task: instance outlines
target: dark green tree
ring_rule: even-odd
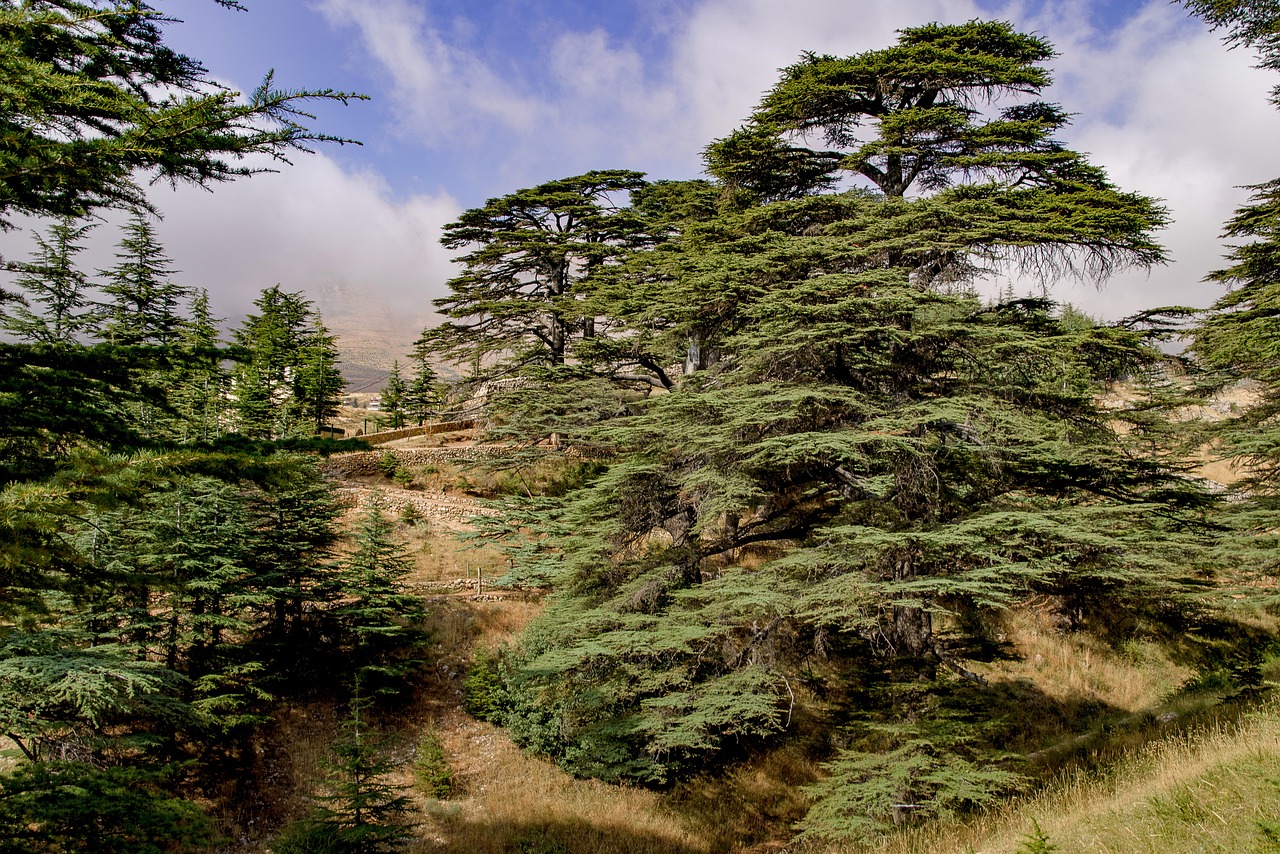
[[[168,794],[174,769],[99,768],[87,763],[55,762],[22,765],[10,775],[0,776],[0,853],[15,854],[193,854],[208,850],[219,841],[212,821],[192,802]]]
[[[658,781],[786,729],[797,679],[818,659],[832,690],[871,691],[890,699],[854,712],[845,724],[884,734],[885,714],[918,728],[892,735],[904,761],[880,769],[891,781],[871,811],[876,822],[892,821],[893,803],[980,802],[1012,782],[993,766],[994,745],[961,744],[925,727],[938,696],[909,686],[980,682],[984,618],[1031,594],[1050,594],[1083,619],[1174,606],[1195,540],[1188,520],[1204,499],[1179,473],[1129,448],[1116,426],[1127,414],[1103,412],[1096,402],[1103,385],[1160,360],[1142,321],[1094,326],[1066,321],[1047,298],[984,302],[971,292],[975,276],[1000,264],[1050,274],[1069,270],[1100,277],[1119,267],[1163,260],[1151,233],[1165,222],[1155,201],[1114,189],[1098,169],[1051,138],[1065,118],[1056,106],[1025,103],[1048,83],[1049,45],[999,23],[904,29],[896,47],[844,59],[808,56],[785,72],[745,130],[708,148],[708,162],[727,192],[719,217],[689,221],[627,272],[651,300],[619,302],[611,314],[620,337],[659,316],[672,330],[666,364],[678,365],[682,337],[709,353],[669,393],[631,402],[592,431],[598,447],[613,449],[608,469],[566,499],[509,521],[534,534],[512,556],[534,559],[536,576],[558,578],[559,596],[509,663],[507,723],[521,741],[553,753],[577,773]],[[852,749],[832,769],[851,780],[876,764]],[[836,191],[842,168],[873,186]],[[820,792],[834,813],[851,789]],[[822,135],[833,151],[807,149],[804,134]]]
[[[363,689],[374,692],[399,690],[413,667],[421,662],[414,658],[414,646],[424,640],[419,624],[424,614],[422,600],[407,591],[404,582],[413,564],[403,545],[395,539],[393,521],[387,518],[381,497],[375,495],[366,507],[355,527],[351,552],[341,560],[336,579],[342,599],[330,612],[338,623],[346,651],[344,656]]]
[[[264,473],[260,492],[253,493],[249,507],[251,532],[246,544],[252,589],[263,598],[258,633],[265,647],[259,659],[275,665],[277,672],[289,672],[292,677],[304,679],[317,662],[312,659],[326,648],[322,641],[322,613],[335,597],[333,550],[339,536],[335,524],[340,511],[332,485],[321,475],[316,461],[306,456],[287,457]]]
[[[467,211],[446,227],[441,242],[446,248],[468,250],[458,258],[465,271],[448,283],[451,293],[434,303],[451,320],[434,330],[432,338],[440,354],[485,368],[501,364],[504,369],[527,364],[563,365],[572,340],[596,335],[595,318],[583,314],[578,286],[600,267],[616,260],[641,238],[640,224],[628,208],[629,195],[643,186],[641,173],[618,170],[594,172],[550,182],[487,202],[484,207]]]
[[[408,390],[406,384],[401,376],[398,360],[393,365],[393,369],[380,393],[379,404],[380,411],[379,420],[380,426],[395,429],[405,426]]]
[[[339,355],[336,336],[330,333],[317,314],[302,347],[293,394],[299,414],[299,433],[306,436],[314,435],[337,414],[345,381],[339,368]]]
[[[1233,247],[1229,256],[1232,265],[1211,273],[1208,279],[1227,285],[1229,290],[1218,299],[1194,336],[1193,351],[1207,368],[1215,372],[1218,386],[1246,377],[1260,383],[1261,400],[1237,418],[1226,422],[1224,454],[1248,460],[1245,484],[1253,491],[1271,495],[1280,491],[1280,432],[1275,417],[1280,411],[1280,364],[1275,357],[1280,347],[1280,179],[1253,188],[1252,204],[1239,210],[1227,226],[1226,237],[1247,241]]]
[[[183,326],[178,342],[179,356],[170,395],[178,418],[176,437],[182,441],[209,441],[224,433],[230,390],[230,375],[223,366],[224,354],[218,329],[219,321],[211,315],[207,291],[202,290],[191,303],[190,320]]]
[[[285,292],[278,285],[265,289],[254,303],[261,313],[248,316],[241,328],[234,333],[234,342],[244,351],[244,357],[233,372],[234,410],[238,420],[238,432],[254,438],[280,438],[292,436],[311,436],[336,412],[343,383],[337,364],[336,342],[314,311],[311,302],[298,293]]]
[[[1276,357],[1280,343],[1277,324],[1280,319],[1280,178],[1250,188],[1253,194],[1249,204],[1241,208],[1227,224],[1224,238],[1243,241],[1231,247],[1227,257],[1229,266],[1211,273],[1207,279],[1227,286],[1228,290],[1215,302],[1195,332],[1191,349],[1206,372],[1202,380],[1206,392],[1215,392],[1242,379],[1256,382],[1260,398],[1237,417],[1221,421],[1211,433],[1221,456],[1243,464],[1240,481],[1234,485],[1241,500],[1230,502],[1226,520],[1236,535],[1223,538],[1224,562],[1246,573],[1272,577],[1280,566],[1275,557],[1276,538],[1272,522],[1280,495],[1280,433],[1274,419],[1280,408],[1280,369]],[[1268,0],[1188,0],[1185,5],[1216,28],[1226,28],[1228,44],[1254,47],[1264,68],[1280,71],[1280,6]],[[1272,92],[1272,102],[1280,107],[1280,84]]]
[[[106,0],[33,0],[0,6],[0,77],[11,83],[5,109],[0,110],[0,134],[7,142],[0,154],[0,226],[10,226],[12,214],[82,217],[101,209],[148,208],[143,185],[156,181],[209,185],[263,170],[238,162],[251,155],[265,155],[280,161],[318,141],[346,141],[309,130],[299,122],[312,117],[301,109],[308,100],[346,101],[356,96],[330,90],[280,90],[270,73],[249,97],[213,84],[200,62],[175,51],[164,43],[165,26],[172,21],[147,3]],[[238,3],[214,0],[229,8]]]
[[[405,788],[386,782],[385,777],[393,766],[387,757],[387,742],[372,732],[362,716],[369,702],[358,697],[352,701],[350,716],[343,724],[343,733],[335,748],[328,779],[329,792],[319,798],[320,804],[305,831],[306,835],[338,854],[383,854],[399,850],[412,836],[407,817],[413,805],[405,793]]]
[[[186,322],[179,307],[193,296],[192,289],[175,283],[170,278],[176,273],[158,240],[149,213],[135,209],[126,225],[116,255],[117,262],[112,268],[99,272],[107,281],[102,290],[110,299],[105,308],[101,336],[110,343],[118,345],[169,345],[177,340]]]
[[[91,223],[76,224],[74,220],[63,218],[50,225],[46,236],[33,232],[37,247],[30,261],[19,266],[19,274],[15,280],[23,301],[7,316],[0,317],[0,327],[20,340],[32,343],[69,345],[83,343],[82,339],[95,329],[99,319],[97,308],[86,293],[90,285],[85,274],[76,268],[75,258],[83,249],[82,240],[95,225]]]
[[[441,395],[437,373],[431,363],[434,350],[431,338],[431,330],[427,329],[419,336],[409,357],[413,374],[404,391],[404,409],[409,420],[419,426],[439,411]]]

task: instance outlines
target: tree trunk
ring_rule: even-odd
[[[933,648],[932,622],[930,612],[918,606],[894,605],[892,612],[892,621],[889,633],[894,649],[900,657],[913,658],[924,658]],[[904,557],[895,564],[894,573],[894,582],[902,582],[914,577],[914,563],[910,557]]]

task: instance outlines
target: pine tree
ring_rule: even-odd
[[[202,290],[192,302],[189,322],[183,327],[178,346],[180,353],[170,396],[179,416],[177,439],[184,441],[210,441],[224,432],[230,389],[230,376],[222,365],[224,355],[220,345],[218,321],[211,315],[207,290]]]
[[[357,523],[353,538],[354,550],[342,560],[336,578],[342,600],[331,612],[350,648],[344,657],[354,669],[356,677],[366,690],[395,692],[401,688],[406,677],[418,661],[412,658],[413,646],[424,638],[417,625],[424,613],[421,599],[406,591],[404,582],[412,563],[403,546],[394,539],[394,523],[385,516],[382,497],[374,495]]]
[[[430,361],[434,351],[431,339],[431,330],[427,329],[419,336],[409,357],[413,375],[404,391],[403,404],[408,420],[419,426],[438,412],[441,400],[437,374]]]
[[[195,803],[169,794],[166,789],[171,787],[175,769],[100,768],[88,763],[55,762],[27,764],[0,778],[0,854],[93,852],[99,854],[197,854],[218,843],[213,823]]]
[[[149,215],[136,209],[126,225],[116,254],[117,264],[99,273],[108,280],[102,291],[111,298],[107,305],[101,334],[107,342],[117,345],[169,345],[177,341],[186,323],[178,308],[193,295],[192,289],[175,283],[169,278],[176,273],[158,240]]]
[[[551,182],[488,201],[484,207],[470,210],[446,227],[441,243],[450,250],[476,246],[458,259],[465,271],[448,283],[451,294],[435,301],[436,307],[452,320],[434,329],[430,337],[439,352],[462,363],[471,362],[485,370],[501,365],[504,370],[528,364],[562,365],[572,341],[596,335],[594,319],[583,314],[578,286],[598,268],[617,259],[645,236],[623,200],[644,185],[640,173],[617,170],[595,172]]]
[[[275,286],[264,290],[254,304],[261,314],[247,316],[242,328],[233,333],[235,342],[246,354],[233,372],[234,408],[238,421],[238,432],[251,437],[266,439],[313,435],[337,410],[343,383],[337,364],[336,341],[313,310],[311,302],[297,293],[286,292]]]
[[[96,328],[98,317],[96,308],[86,292],[89,287],[88,279],[75,265],[75,256],[83,251],[82,240],[95,225],[91,223],[76,225],[74,220],[64,218],[50,225],[46,235],[34,234],[36,249],[31,260],[19,267],[20,273],[14,282],[25,295],[25,304],[18,306],[11,315],[0,318],[0,327],[21,340],[34,343],[67,345],[83,343],[81,339]]]
[[[246,542],[249,589],[260,598],[257,633],[263,645],[260,659],[294,678],[304,678],[327,647],[321,640],[323,610],[331,603],[336,593],[332,552],[337,540],[335,521],[340,511],[332,485],[322,476],[314,459],[302,456],[285,456],[275,461],[261,479],[261,491],[251,495],[250,512],[251,533]]]
[[[8,142],[0,156],[0,173],[7,176],[0,193],[0,227],[8,227],[14,214],[80,218],[99,210],[147,208],[144,186],[151,182],[189,183],[203,187],[263,170],[237,161],[255,153],[281,160],[315,142],[347,140],[307,130],[299,121],[312,118],[302,107],[309,100],[346,102],[359,96],[328,90],[281,90],[269,73],[260,87],[247,97],[212,84],[203,65],[164,44],[165,26],[170,19],[149,4],[106,0],[34,0],[0,8],[0,77],[10,82],[16,96],[0,123],[0,133]],[[239,4],[214,0],[230,8]]]
[[[395,429],[405,426],[408,390],[404,381],[401,377],[397,360],[380,394],[380,411],[379,422],[380,426]]]
[[[336,746],[329,776],[330,792],[320,798],[321,803],[312,821],[325,832],[322,837],[335,843],[336,850],[348,854],[382,854],[399,850],[412,835],[406,819],[413,803],[404,793],[406,788],[387,783],[384,778],[392,766],[386,755],[386,743],[375,736],[362,718],[368,703],[358,696],[350,704],[350,717],[343,723],[343,734]]]
[[[1216,301],[1194,333],[1191,351],[1198,357],[1203,391],[1211,394],[1243,379],[1255,382],[1260,398],[1237,416],[1215,424],[1209,435],[1221,457],[1241,464],[1241,478],[1233,485],[1239,500],[1231,502],[1221,520],[1233,533],[1222,540],[1223,562],[1242,574],[1273,578],[1278,568],[1274,517],[1280,498],[1280,433],[1275,420],[1280,408],[1280,334],[1276,333],[1280,313],[1280,178],[1252,187],[1251,203],[1239,209],[1227,224],[1224,238],[1244,241],[1231,247],[1227,259],[1231,265],[1213,272],[1206,278],[1226,286],[1229,290]],[[1274,3],[1245,0],[1189,0],[1185,4],[1215,27],[1228,28],[1227,43],[1254,47],[1264,68],[1280,69],[1280,9]],[[1272,102],[1280,106],[1279,85],[1272,92]]]

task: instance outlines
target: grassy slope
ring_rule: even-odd
[[[1035,797],[966,824],[922,827],[873,849],[888,854],[928,854],[971,851],[986,854],[1048,850],[1067,852],[1157,852],[1161,854],[1280,851],[1280,703],[1272,702],[1230,727],[1217,727],[1154,742],[1102,774],[1079,774],[1066,778]],[[1035,848],[1030,841],[1037,826],[1052,848]]]

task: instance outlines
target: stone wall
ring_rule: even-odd
[[[427,424],[423,425],[376,432],[357,437],[371,444],[376,445],[406,438],[458,431],[475,427],[476,422],[472,420],[462,420]]]
[[[322,462],[320,468],[326,474],[339,478],[346,477],[373,476],[380,474],[379,464],[384,455],[391,454],[400,465],[409,467],[474,461],[500,455],[510,449],[484,446],[462,447],[408,448],[391,448],[380,450],[356,452],[331,456]]]

